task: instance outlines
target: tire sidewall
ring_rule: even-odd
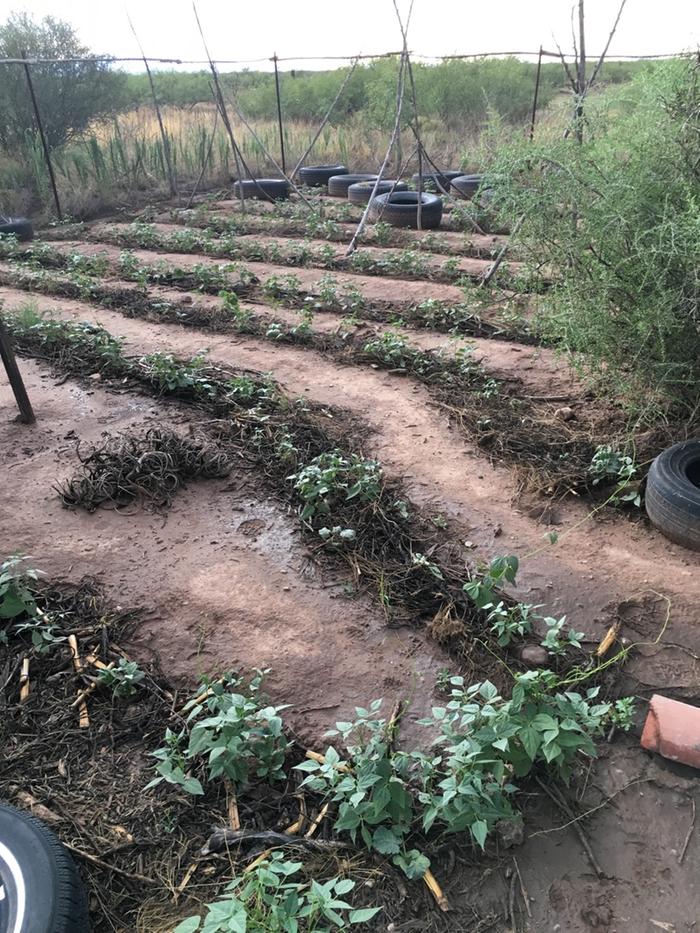
[[[5,883],[8,878],[13,886],[11,896],[18,897],[15,885],[23,892],[24,917],[16,917],[18,902],[14,902],[15,917],[7,933],[55,933],[57,918],[59,879],[55,855],[47,837],[36,822],[20,811],[0,804],[0,873]]]

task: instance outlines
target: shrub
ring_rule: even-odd
[[[554,277],[554,286],[543,300],[539,322],[543,336],[578,355],[583,368],[631,399],[693,409],[700,399],[700,313],[698,309],[700,250],[700,175],[697,169],[697,150],[700,139],[700,62],[689,59],[673,61],[640,76],[624,99],[608,97],[588,102],[588,124],[582,146],[571,138],[532,146],[516,145],[504,150],[494,165],[502,213],[511,222],[523,215],[519,245],[533,266],[545,266]]]

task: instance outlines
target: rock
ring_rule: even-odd
[[[554,416],[560,420],[567,421],[575,420],[576,414],[572,408],[567,406],[565,406],[558,409],[554,412]]]
[[[504,848],[509,848],[522,845],[524,838],[524,825],[521,817],[513,817],[515,818],[499,820],[495,825],[495,829],[500,843]]]
[[[641,739],[641,747],[660,754],[666,758],[700,769],[700,708],[656,694],[651,697],[648,713]]]
[[[90,374],[89,379],[93,381],[101,381],[102,377],[101,373],[97,372],[96,373]]]
[[[545,648],[538,645],[527,645],[520,650],[520,660],[529,667],[534,668],[546,667],[548,660],[548,653]]]

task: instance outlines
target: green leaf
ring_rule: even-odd
[[[352,924],[364,923],[372,919],[382,908],[380,907],[376,907],[372,908],[362,908],[351,911],[348,916],[348,922]]]
[[[488,826],[486,822],[482,820],[478,820],[471,824],[470,829],[471,834],[474,840],[481,848],[483,851],[488,831]]]
[[[409,880],[415,880],[423,877],[425,873],[430,867],[430,860],[416,849],[412,849],[405,853],[400,853],[394,856],[393,862],[403,870]]]
[[[373,835],[372,844],[374,849],[382,854],[388,855],[400,852],[400,844],[401,834],[397,835],[390,828],[383,826],[379,826],[375,831]]]
[[[201,922],[201,918],[198,916],[192,916],[180,922],[174,929],[172,933],[193,933],[199,929]]]
[[[355,882],[350,879],[342,879],[336,883],[334,889],[336,895],[342,895],[347,893],[352,890],[355,886]]]
[[[540,733],[531,726],[525,726],[517,733],[530,760],[534,761],[540,746],[541,738]]]
[[[23,613],[28,609],[27,605],[19,596],[12,592],[7,592],[0,603],[0,618],[7,619],[15,618]]]
[[[185,791],[193,795],[203,795],[204,791],[202,785],[198,779],[192,777],[188,777],[182,782],[182,786]]]

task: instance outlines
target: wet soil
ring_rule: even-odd
[[[76,579],[87,573],[97,576],[117,601],[142,606],[146,612],[133,651],[158,654],[166,672],[184,682],[203,672],[239,665],[273,667],[269,689],[278,701],[293,703],[289,721],[312,744],[356,703],[377,697],[411,696],[413,709],[403,728],[406,741],[416,741],[415,721],[430,704],[435,675],[451,661],[417,629],[388,629],[376,605],[346,592],[347,575],[317,566],[298,537],[295,520],[262,492],[249,475],[189,484],[168,513],[98,511],[94,517],[62,508],[51,486],[74,466],[76,437],[84,441],[154,423],[181,426],[190,415],[140,396],[56,381],[40,364],[20,361],[39,420],[31,429],[16,423],[9,389],[0,384],[0,465],[4,493],[0,514],[4,550],[24,549],[48,572]],[[589,502],[520,497],[517,471],[491,461],[437,410],[424,387],[373,367],[343,367],[315,352],[254,339],[144,322],[81,303],[34,296],[39,307],[66,318],[95,320],[126,339],[126,352],[139,353],[161,349],[188,356],[207,346],[212,361],[271,372],[289,394],[344,407],[367,425],[365,454],[378,456],[388,474],[402,478],[413,501],[447,520],[451,534],[463,544],[465,565],[509,552],[522,557],[517,596],[569,621],[594,644],[618,617],[629,642],[640,643],[624,670],[629,692],[640,696],[640,723],[647,698],[656,691],[697,703],[700,696],[700,577],[697,555],[667,541],[640,514],[632,517],[609,510],[591,516]],[[443,859],[440,880],[457,911],[439,919],[444,930],[469,931],[467,904],[495,918],[492,930],[573,933],[692,932],[700,915],[700,828],[691,834],[682,861],[681,855],[698,795],[697,774],[644,753],[638,747],[639,724],[632,734],[603,745],[601,759],[571,791],[604,877],[597,877],[568,818],[540,793],[524,793],[525,844],[470,867]],[[593,404],[562,362],[551,353],[502,341],[480,340],[474,350],[487,369],[536,396],[567,396],[574,410]],[[458,299],[455,287],[341,273],[371,298]],[[261,276],[293,273],[307,285],[319,280],[320,271],[247,263]],[[514,855],[530,898],[531,918],[517,888],[514,923],[508,908]],[[136,250],[138,258],[192,265],[203,257]],[[451,347],[445,335],[406,330],[423,347]],[[26,302],[28,294],[3,287],[0,296],[8,307]],[[332,315],[317,315],[314,326],[333,329],[340,322]],[[118,254],[119,249],[77,243],[82,251]],[[256,306],[256,311],[286,317],[292,313]],[[551,547],[543,537],[556,530],[559,542]]]

